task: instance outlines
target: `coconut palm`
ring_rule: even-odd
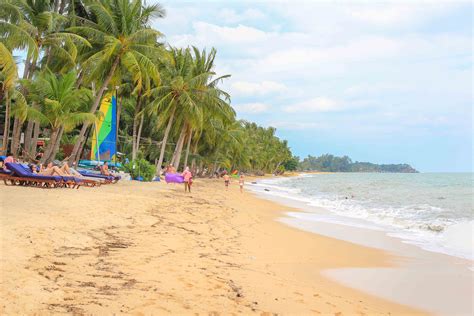
[[[163,34],[149,27],[150,19],[154,17],[164,17],[164,11],[159,4],[145,6],[142,0],[117,0],[113,1],[101,0],[86,0],[86,8],[94,19],[77,18],[77,26],[72,27],[67,30],[85,37],[94,45],[94,49],[82,65],[83,70],[91,82],[99,78],[98,82],[100,86],[89,112],[94,113],[97,109],[103,94],[120,65],[131,74],[136,91],[142,90],[147,81],[146,78],[150,78],[154,83],[159,84],[160,78],[158,67],[152,62],[151,57],[161,54],[161,50],[158,44],[158,40]],[[85,123],[82,127],[72,153],[72,159],[78,160],[80,151],[85,142],[85,135],[89,125]]]
[[[38,61],[41,54],[45,56],[43,64],[47,65],[54,54],[55,60],[61,64],[63,68],[75,66],[77,54],[76,44],[83,45],[89,45],[89,43],[79,36],[75,34],[59,31],[67,21],[65,17],[57,13],[52,10],[53,6],[50,0],[4,0],[0,5],[0,40],[4,42],[9,49],[24,49],[27,51],[23,76],[23,79],[31,79],[36,69],[39,68]],[[30,120],[25,133],[25,146],[29,152],[32,150],[32,133],[34,126],[34,122]],[[14,130],[20,130],[22,126],[17,118],[15,118],[14,126]],[[13,147],[17,149],[19,141],[19,136],[12,139]],[[26,92],[23,88],[21,93],[26,94]]]
[[[18,78],[17,67],[16,63],[11,53],[4,44],[0,42],[0,100],[5,99],[5,119],[3,136],[2,149],[3,152],[6,152],[8,147],[8,142],[10,130],[10,97],[14,91],[14,87]]]
[[[28,84],[28,88],[35,97],[33,101],[40,105],[42,116],[39,120],[51,130],[50,140],[42,158],[42,162],[53,160],[59,148],[62,135],[70,131],[77,126],[85,122],[92,123],[96,118],[94,114],[89,113],[87,107],[92,97],[90,90],[82,88],[76,88],[76,79],[77,75],[75,70],[63,75],[56,75],[47,69],[37,77],[32,83]]]

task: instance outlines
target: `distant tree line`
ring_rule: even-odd
[[[354,162],[347,156],[340,157],[329,154],[326,154],[316,157],[310,155],[298,163],[298,170],[303,171],[312,171],[335,172],[369,172],[392,173],[414,173],[419,172],[408,164],[377,164],[366,162]]]

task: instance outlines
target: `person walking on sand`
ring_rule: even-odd
[[[243,193],[244,181],[244,176],[241,174],[239,178],[239,180],[240,192]]]
[[[226,189],[227,191],[229,186],[230,180],[230,178],[228,174],[227,173],[223,176],[224,180]]]
[[[189,191],[190,194],[191,192],[192,178],[192,174],[189,168],[190,167],[186,167],[182,175],[184,179],[185,193]]]

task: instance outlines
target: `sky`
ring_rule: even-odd
[[[166,9],[166,18],[153,20],[153,26],[164,34],[163,41],[172,46],[217,49],[216,70],[218,75],[230,74],[231,78],[222,83],[222,88],[231,94],[238,118],[277,128],[277,136],[288,141],[293,153],[301,158],[323,154],[348,155],[354,161],[367,161],[375,163],[407,163],[424,172],[474,172],[473,153],[473,44],[472,37],[474,8],[472,2],[415,0],[381,1],[259,1],[235,0],[219,1],[147,0],[147,4],[159,2]]]
[[[236,109],[238,118],[253,121],[264,126],[276,127],[278,136],[288,141],[293,153],[301,157],[327,153],[350,156],[354,161],[368,161],[376,163],[408,163],[421,171],[472,171],[472,124],[473,78],[472,24],[473,8],[471,2],[359,1],[192,1],[166,0],[160,2],[167,12],[166,18],[155,20],[152,24],[165,35],[164,40],[172,46],[185,47],[191,45],[206,49],[217,48],[216,71],[219,75],[232,74],[231,78],[222,85],[232,96],[232,106]]]

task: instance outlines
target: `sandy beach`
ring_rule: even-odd
[[[390,302],[341,285],[323,276],[322,270],[340,268],[373,267],[391,267],[396,260],[383,251],[291,228],[275,220],[289,208],[260,198],[249,192],[240,193],[235,184],[226,192],[221,181],[197,179],[192,194],[185,194],[181,185],[168,185],[164,183],[142,183],[127,181],[98,188],[64,189],[47,190],[0,185],[1,272],[0,314],[4,315],[83,314],[103,315],[118,314],[143,315],[172,314],[293,314],[366,315],[381,314],[424,314],[420,310]]]

